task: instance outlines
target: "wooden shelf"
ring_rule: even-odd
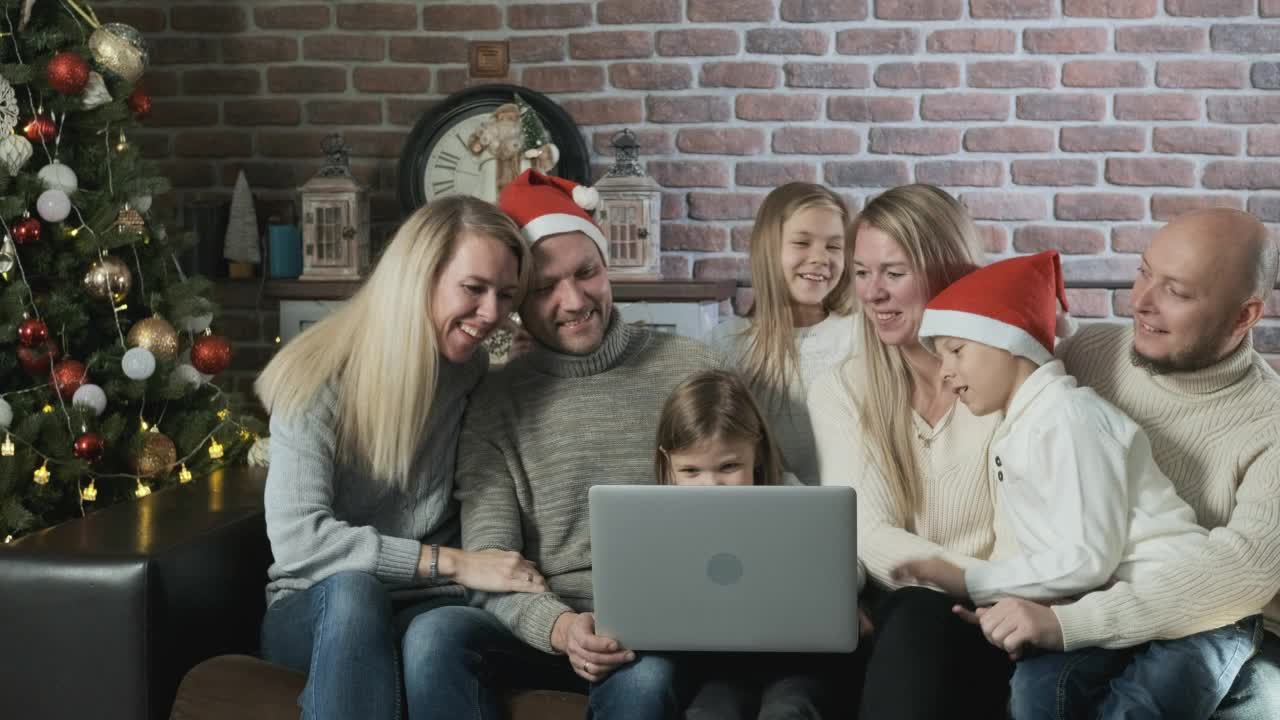
[[[653,281],[635,282],[614,280],[612,284],[614,300],[618,302],[716,302],[732,299],[737,284],[732,280],[702,281]],[[270,280],[265,284],[264,295],[281,300],[342,300],[348,298],[360,287],[362,281],[328,281]]]

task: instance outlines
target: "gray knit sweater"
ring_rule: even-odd
[[[557,617],[568,610],[584,612],[592,610],[590,543],[587,500],[589,487],[599,484],[652,484],[655,434],[661,407],[675,385],[694,372],[724,365],[715,352],[696,341],[625,324],[615,312],[601,347],[586,356],[562,355],[540,346],[483,380],[467,413],[460,443],[456,494],[462,505],[463,546],[467,551],[496,548],[518,551],[537,565],[551,587],[548,593],[475,594],[475,601],[491,612],[528,644],[551,654],[550,633]]]
[[[366,470],[336,457],[336,390],[326,385],[304,413],[290,417],[272,416],[270,423],[270,463],[265,492],[265,520],[274,558],[266,591],[268,604],[344,570],[370,573],[390,586],[396,598],[420,595],[463,594],[459,586],[414,579],[422,542],[456,546],[459,538],[457,503],[451,498],[457,442],[467,399],[487,369],[487,356],[481,351],[466,364],[455,365],[441,359],[429,433],[422,442],[413,465],[416,471],[406,491],[370,479]]]

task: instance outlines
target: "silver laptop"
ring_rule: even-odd
[[[856,493],[849,487],[600,486],[589,489],[593,586],[597,633],[617,639],[627,649],[666,651],[853,652],[858,642],[857,600]]]

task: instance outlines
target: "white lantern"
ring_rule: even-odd
[[[301,188],[303,263],[302,280],[358,280],[367,272],[370,261],[369,234],[369,213],[367,192],[350,173],[347,147],[342,143],[341,136],[335,133],[326,138],[322,146],[329,160],[318,173]]]
[[[622,130],[610,141],[615,151],[615,163],[606,176],[594,185],[601,199],[595,217],[609,241],[609,278],[618,281],[661,280],[661,269],[659,223],[661,215],[661,192],[656,182],[645,174],[638,157],[639,144],[630,130]]]

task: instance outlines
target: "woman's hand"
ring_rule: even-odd
[[[939,556],[908,561],[893,569],[890,576],[895,581],[905,583],[909,582],[932,585],[941,589],[949,595],[962,599],[967,599],[968,593],[963,570]]]
[[[440,547],[438,574],[470,589],[492,592],[520,592],[535,593],[546,592],[548,588],[545,580],[534,564],[516,552],[492,549],[469,552],[454,548]]]

